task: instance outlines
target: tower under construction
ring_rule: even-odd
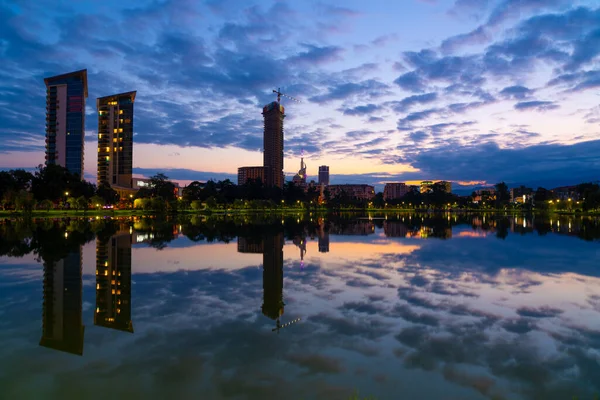
[[[284,157],[283,153],[284,141],[283,121],[285,116],[284,107],[278,102],[275,101],[263,107],[264,127],[264,158],[263,165],[265,168],[265,186],[275,186],[283,189],[284,177],[283,169],[284,165]]]

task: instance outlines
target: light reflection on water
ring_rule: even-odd
[[[509,217],[469,215],[388,215],[361,218],[273,217],[272,221],[225,218],[59,220],[6,222],[0,225],[0,337],[2,341],[0,383],[7,398],[106,397],[106,385],[116,397],[272,398],[275,392],[286,398],[345,398],[355,389],[379,398],[550,399],[590,398],[600,391],[600,230],[597,220],[577,217]]]

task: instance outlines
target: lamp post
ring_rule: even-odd
[[[64,208],[66,208],[67,201],[69,193],[67,190],[65,193],[65,195]]]

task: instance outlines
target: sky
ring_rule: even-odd
[[[351,0],[340,3],[317,1],[282,1],[214,0],[69,2],[60,0],[0,1],[0,169],[31,168],[44,162],[45,88],[42,78],[85,68],[88,72],[88,96],[86,110],[85,179],[95,182],[97,138],[96,97],[137,90],[134,123],[134,175],[148,177],[160,171],[183,184],[193,180],[236,178],[238,166],[262,165],[262,106],[276,99],[272,92],[276,88],[300,101],[281,100],[286,109],[284,171],[290,178],[300,169],[300,154],[304,154],[309,179],[316,179],[319,165],[330,165],[331,183],[369,183],[380,189],[386,181],[448,180],[467,186],[500,183],[550,187],[600,180],[600,4],[595,0],[408,0],[400,2]]]

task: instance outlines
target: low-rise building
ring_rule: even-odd
[[[331,198],[335,197],[343,192],[345,192],[349,197],[358,199],[363,200],[372,200],[375,196],[375,191],[373,186],[364,184],[341,184],[339,185],[329,185],[328,188]]]
[[[577,186],[565,186],[561,187],[558,187],[551,190],[554,198],[557,199],[567,201],[570,199],[574,201],[580,200],[578,191],[577,190]]]
[[[396,183],[386,183],[385,185],[383,194],[384,200],[392,200],[401,198],[411,191],[411,187],[403,183],[400,182]]]
[[[254,180],[259,179],[264,185],[265,179],[265,172],[268,167],[260,166],[248,166],[244,167],[238,167],[238,185],[244,185],[250,180]]]
[[[524,186],[521,186],[517,188],[510,188],[510,201],[514,203],[526,203],[530,201],[533,197],[534,192],[532,188],[528,188]]]

